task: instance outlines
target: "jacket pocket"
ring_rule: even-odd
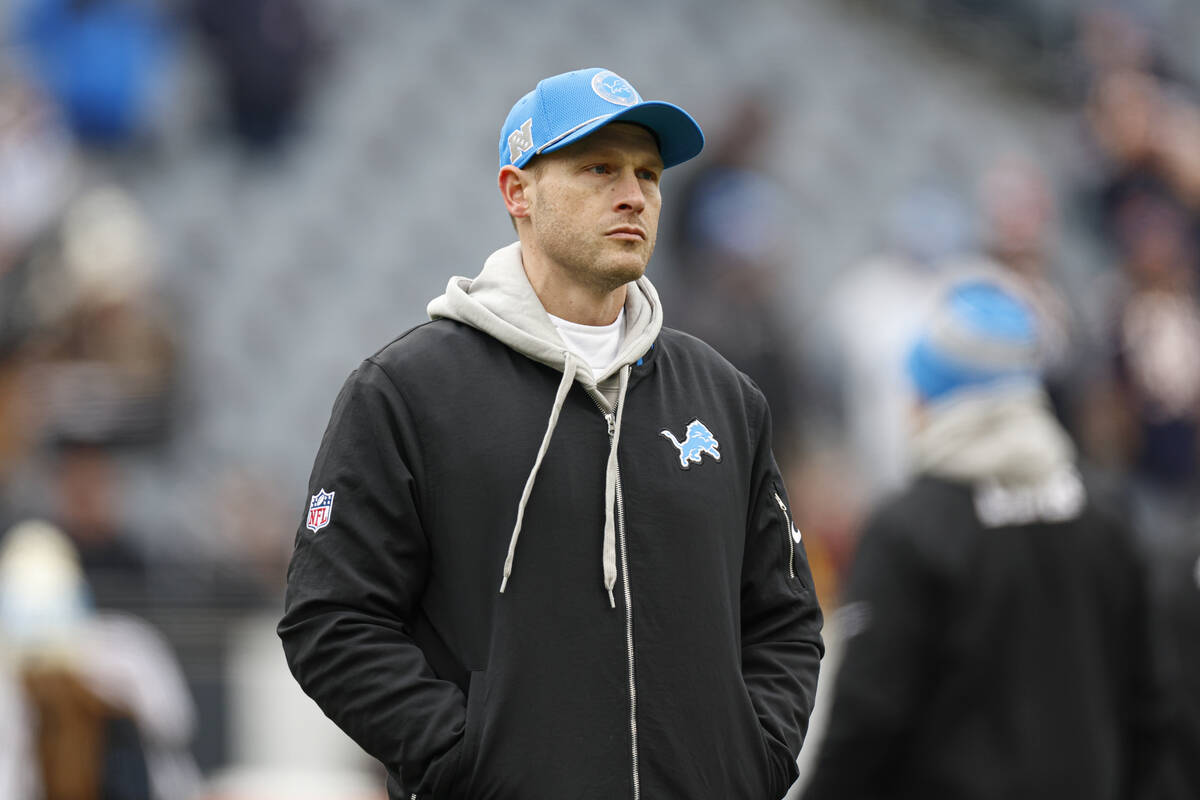
[[[462,748],[459,756],[457,768],[459,773],[457,783],[462,789],[462,798],[469,798],[473,796],[472,786],[474,774],[478,758],[478,749],[483,719],[486,696],[486,674],[482,671],[471,671],[469,677],[466,721]]]
[[[771,798],[783,798],[788,792],[799,776],[796,758],[782,745],[768,735],[763,733],[763,745],[765,749],[766,765],[765,775],[768,783],[767,796]]]
[[[788,578],[799,583],[803,587],[804,583],[798,574],[795,566],[796,556],[796,548],[800,541],[801,535],[799,530],[794,525],[791,513],[784,499],[781,490],[777,486],[772,489],[773,499],[778,508],[782,522],[784,545],[784,553],[787,563]]]
[[[473,670],[469,675],[465,723],[462,737],[452,751],[446,754],[447,763],[440,775],[435,779],[432,800],[469,800],[472,796],[471,786],[477,758],[479,735],[485,698],[485,673]],[[426,795],[414,795],[409,800],[426,800]]]
[[[764,727],[756,712],[748,688],[743,684],[741,707],[728,724],[729,736],[728,749],[741,769],[740,780],[729,786],[721,796],[729,800],[777,800],[784,797],[793,781],[789,779],[786,750]]]

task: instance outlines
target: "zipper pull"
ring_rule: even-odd
[[[789,577],[794,580],[796,578],[795,565],[795,545],[799,543],[801,539],[800,531],[795,527],[790,514],[778,491],[774,491],[773,496],[776,502],[783,514],[788,530],[787,536],[789,549],[788,568]]]
[[[778,492],[774,492],[774,497],[779,507],[784,514],[790,528],[790,534],[792,539],[795,543],[799,543],[802,538],[802,534],[795,526],[791,518],[790,512]]]
[[[615,413],[605,413],[605,417],[608,427],[608,435],[612,438],[615,434]]]

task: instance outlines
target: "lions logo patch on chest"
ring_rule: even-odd
[[[687,425],[684,441],[680,442],[669,429],[660,432],[679,452],[680,465],[682,469],[688,469],[692,463],[701,463],[702,455],[706,453],[716,461],[720,461],[719,443],[702,421],[695,419]]]

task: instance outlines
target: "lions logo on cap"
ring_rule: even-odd
[[[614,104],[625,106],[631,106],[637,104],[641,99],[636,90],[624,79],[612,72],[607,70],[600,71],[592,78],[591,85],[594,92],[603,99]]]

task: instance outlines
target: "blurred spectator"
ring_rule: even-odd
[[[1168,99],[1160,147],[1164,160],[1168,166],[1168,175],[1178,195],[1190,211],[1195,225],[1193,235],[1200,229],[1200,108],[1191,97],[1177,97]]]
[[[1120,70],[1100,76],[1092,88],[1085,110],[1090,133],[1103,161],[1099,171],[1109,184],[1104,191],[1106,198],[1119,195],[1123,184],[1148,179],[1157,171],[1156,156],[1156,137],[1162,121],[1162,100],[1156,79],[1148,73],[1130,70]],[[1110,198],[1106,205],[1113,205]]]
[[[803,396],[797,354],[777,304],[781,271],[797,263],[797,254],[786,252],[790,210],[788,196],[759,163],[775,122],[775,112],[767,96],[750,92],[728,114],[725,130],[714,136],[699,167],[680,189],[674,231],[674,279],[664,282],[665,306],[673,316],[669,323],[705,340],[757,383],[766,396],[772,410],[775,453],[786,475],[800,443]]]
[[[1187,216],[1186,231],[1189,238],[1200,241],[1200,109],[1184,94],[1170,89],[1149,72],[1123,69],[1100,75],[1092,87],[1084,112],[1094,152],[1088,180],[1094,206],[1094,225],[1099,236],[1118,246],[1110,237],[1119,225],[1121,211],[1131,198],[1150,195],[1164,202],[1178,203]]]
[[[4,303],[0,317],[0,341],[8,342],[13,335],[12,326],[23,318],[17,299],[20,293],[11,291],[9,272],[27,251],[55,222],[76,186],[80,169],[72,141],[54,107],[14,70],[0,62],[0,280],[6,291],[0,293]]]
[[[1154,664],[1147,585],[1131,535],[1089,496],[1074,466],[1072,443],[1053,417],[1040,382],[1036,316],[1013,281],[998,274],[956,283],[943,295],[908,356],[907,367],[920,401],[912,443],[917,478],[904,492],[876,509],[859,545],[838,624],[846,640],[826,733],[805,798],[1023,798],[1132,798],[1154,778],[1163,711]]]
[[[1059,420],[1070,431],[1076,430],[1075,393],[1087,364],[1083,334],[1075,318],[1075,313],[1061,288],[1055,251],[1057,226],[1057,207],[1048,176],[1036,163],[1022,156],[1010,155],[999,159],[986,170],[980,184],[983,248],[987,255],[1024,285],[1026,296],[1037,316],[1043,382]]]
[[[929,308],[951,259],[964,253],[972,241],[972,225],[966,203],[955,188],[942,180],[922,180],[911,185],[892,205],[886,221],[885,248],[847,269],[836,281],[824,306],[823,333],[813,341],[827,351],[825,370],[837,388],[845,439],[864,502],[870,504],[902,485],[908,474],[906,446],[911,390],[902,368],[903,352]]]
[[[124,528],[125,522],[121,517],[122,505],[119,466],[111,453],[100,447],[84,444],[64,444],[59,448],[54,466],[56,522],[70,539],[97,606],[102,609],[137,611],[146,608],[149,570],[146,557]]]
[[[223,75],[224,91],[235,133],[250,146],[267,149],[281,143],[295,127],[310,89],[319,49],[319,41],[306,0],[191,0],[194,23],[205,37]]]
[[[148,0],[17,0],[15,25],[18,41],[26,47],[33,74],[63,110],[73,131],[84,142],[108,145],[125,143],[146,131],[152,117],[156,95],[167,72],[164,67],[171,54],[171,42],[159,3]]]
[[[33,88],[21,81],[15,71],[0,63],[0,485],[4,484],[36,445],[38,430],[27,389],[31,359],[25,345],[40,323],[31,295],[38,265],[34,252],[53,227],[75,189],[80,170],[73,144],[53,108]]]
[[[865,505],[860,476],[844,448],[833,442],[804,451],[801,461],[788,477],[788,492],[792,500],[793,524],[803,532],[816,594],[825,609],[836,608],[844,575],[849,566],[861,522],[862,510]]]
[[[5,665],[15,668],[24,702],[3,706],[5,713],[23,715],[33,733],[32,749],[37,756],[22,765],[21,783],[38,788],[26,797],[61,800],[187,800],[197,794],[200,779],[187,749],[195,714],[175,659],[155,631],[137,618],[92,612],[88,587],[68,538],[47,523],[30,520],[12,529],[0,543],[0,651]],[[7,730],[14,723],[11,717],[0,721],[0,730]]]
[[[1140,24],[1131,16],[1112,6],[1101,5],[1093,8],[1085,8],[1081,11],[1077,39],[1077,50],[1088,78],[1111,74],[1124,70],[1151,70],[1154,65],[1154,50],[1150,33],[1145,26]]]
[[[146,606],[147,563],[124,529],[125,498],[113,447],[162,441],[168,432],[176,361],[174,335],[154,290],[156,259],[153,239],[139,209],[122,189],[102,185],[79,195],[66,206],[52,236],[46,235],[21,262],[22,276],[14,284],[13,306],[20,309],[7,359],[0,370],[0,388],[5,389],[3,428],[11,433],[14,470],[35,444],[48,444],[53,462],[49,477],[50,506],[45,509],[76,543],[102,606],[139,610]]]
[[[0,796],[10,800],[42,800],[37,797],[38,783],[36,770],[29,768],[35,761],[33,746],[33,733],[34,727],[28,700],[21,685],[20,676],[5,649],[0,652],[0,680]]]
[[[1128,473],[1138,529],[1154,552],[1172,548],[1186,537],[1200,508],[1194,496],[1200,474],[1200,322],[1196,289],[1196,251],[1187,229],[1187,218],[1177,205],[1154,192],[1128,194],[1116,210],[1115,232],[1122,258],[1122,284],[1114,303],[1110,386],[1098,386],[1092,395],[1100,407],[1091,413],[1089,444],[1092,451],[1108,448]]]
[[[901,366],[904,346],[913,336],[943,278],[947,263],[968,246],[972,232],[966,206],[958,192],[944,180],[925,179],[913,183],[892,205],[886,218],[885,247],[845,271],[833,284],[806,352],[810,369],[817,369],[837,398],[841,441],[824,453],[807,457],[802,474],[806,485],[797,488],[797,521],[808,536],[815,577],[831,578],[820,595],[825,602],[837,602],[840,586],[848,569],[865,511],[882,497],[903,485],[909,472],[906,441],[912,395]],[[805,518],[817,514],[816,524]]]
[[[139,208],[125,191],[113,186],[99,186],[78,197],[66,210],[55,251],[46,255],[32,279],[30,299],[39,327],[31,351],[39,366],[35,388],[50,438],[112,445],[161,441],[169,432],[177,354],[174,329],[155,286],[157,263],[154,238]]]

